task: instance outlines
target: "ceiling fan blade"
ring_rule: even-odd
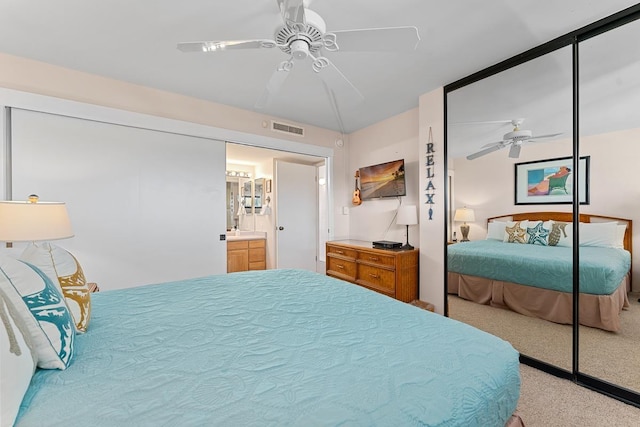
[[[502,141],[500,141],[495,142],[486,144],[481,147],[481,148],[492,147],[498,145],[505,145],[507,141],[500,140]]]
[[[504,120],[484,121],[478,121],[458,122],[453,122],[449,124],[453,125],[470,125],[491,124],[508,124],[512,123],[512,122],[511,118],[510,120]]]
[[[303,0],[277,0],[278,5],[282,15],[284,21],[287,25],[290,22],[302,24],[306,23],[305,19],[304,8]]]
[[[336,100],[336,96],[332,89],[328,87],[327,83],[325,81],[321,81],[327,95],[330,105],[336,119],[336,121],[340,130],[343,135],[345,134],[344,125],[340,111],[339,107]]]
[[[332,31],[336,36],[336,43],[338,47],[338,51],[408,51],[415,50],[420,40],[418,29],[412,26],[406,27],[399,27],[377,28],[339,31]]]
[[[279,65],[270,78],[261,96],[254,106],[258,109],[262,109],[269,105],[275,95],[279,92],[285,81],[289,75],[294,63],[291,61],[285,61]]]
[[[177,48],[181,51],[186,53],[193,52],[207,52],[205,53],[236,49],[250,49],[271,48],[276,47],[276,43],[272,40],[264,39],[258,39],[254,40],[242,40],[220,41],[185,42],[178,43]]]
[[[496,145],[491,147],[490,147],[470,155],[466,157],[468,160],[472,160],[501,149],[505,147],[505,145]]]
[[[361,103],[365,99],[360,92],[340,71],[331,61],[324,57],[312,58],[313,62],[313,68],[319,76],[335,96],[337,104],[342,107],[351,108]]]
[[[520,153],[521,149],[521,145],[519,144],[512,144],[510,149],[509,152],[509,157],[512,158],[519,158]]]
[[[554,133],[556,134],[551,134],[535,136],[532,137],[527,139],[527,141],[533,141],[538,139],[549,138],[557,136],[562,135],[562,133]]]

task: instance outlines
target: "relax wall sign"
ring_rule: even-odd
[[[426,145],[426,162],[425,160],[427,185],[425,189],[425,195],[426,199],[425,204],[429,205],[428,214],[428,219],[432,221],[435,191],[436,189],[433,183],[433,180],[435,176],[435,162],[434,158],[435,152],[432,132],[432,128],[429,127],[428,141]]]

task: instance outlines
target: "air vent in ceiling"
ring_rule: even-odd
[[[273,131],[288,133],[293,134],[299,136],[304,136],[304,128],[291,125],[274,121],[271,121]]]

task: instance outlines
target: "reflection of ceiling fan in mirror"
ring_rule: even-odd
[[[504,148],[509,147],[509,158],[518,158],[523,144],[531,142],[538,142],[542,139],[549,138],[561,135],[561,133],[533,136],[532,130],[520,129],[520,127],[524,121],[524,119],[514,119],[509,122],[514,126],[513,131],[507,133],[503,136],[503,140],[484,145],[482,150],[467,156],[467,160],[472,160],[485,155]],[[494,121],[492,122],[476,122],[479,123],[501,123],[498,121]],[[504,123],[508,123],[506,120]]]
[[[375,28],[327,32],[324,20],[315,12],[306,8],[308,0],[276,0],[285,24],[275,29],[274,40],[266,39],[192,42],[178,43],[178,49],[184,52],[198,52],[211,53],[234,49],[268,49],[276,47],[290,57],[286,60],[280,63],[269,80],[263,94],[256,104],[256,108],[265,108],[280,89],[296,63],[305,61],[321,79],[330,95],[340,98],[340,102],[345,105],[355,105],[363,100],[363,96],[353,84],[340,72],[330,60],[323,55],[323,51],[335,52],[378,51],[391,51],[414,50],[420,38],[416,27]]]

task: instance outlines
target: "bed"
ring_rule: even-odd
[[[559,212],[534,212],[513,214],[489,218],[487,240],[466,242],[448,246],[448,293],[475,302],[508,309],[525,315],[563,324],[571,324],[573,320],[573,281],[572,214]],[[615,332],[620,329],[620,313],[629,306],[627,294],[631,285],[632,221],[627,219],[580,213],[580,302],[579,321],[582,325]]]
[[[228,274],[91,294],[91,321],[86,333],[76,335],[73,359],[66,369],[36,369],[21,405],[15,426],[216,425],[388,425],[499,426],[520,421],[513,417],[519,395],[519,355],[509,343],[467,325],[325,275],[299,270],[269,270]]]

